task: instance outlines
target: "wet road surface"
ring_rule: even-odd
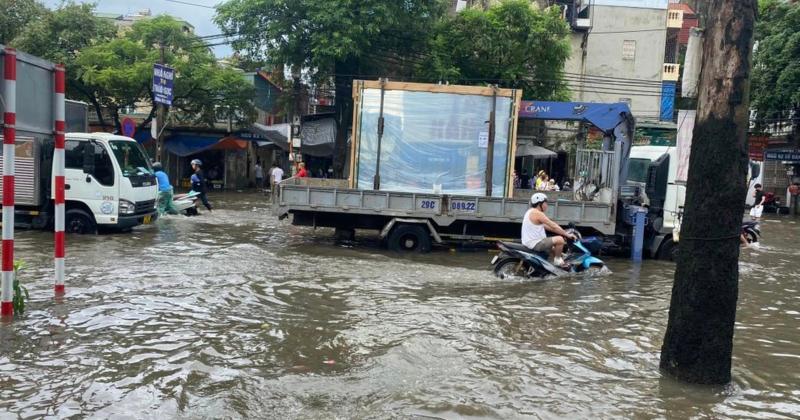
[[[763,222],[763,246],[743,251],[734,354],[734,382],[726,387],[692,387],[661,377],[658,370],[659,352],[666,324],[674,264],[648,260],[639,268],[622,259],[608,259],[613,275],[538,282],[501,281],[490,275],[487,252],[450,253],[446,251],[401,258],[374,247],[376,241],[368,239],[346,246],[334,244],[331,231],[292,226],[269,216],[266,202],[255,193],[211,196],[219,210],[195,218],[169,217],[128,234],[68,238],[67,297],[60,303],[52,298],[52,233],[18,231],[17,254],[27,265],[21,276],[33,295],[27,312],[13,323],[0,326],[0,419],[29,418],[482,418],[799,418],[800,408],[800,273],[798,267],[800,224],[787,217]]]

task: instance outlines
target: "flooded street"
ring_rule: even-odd
[[[0,327],[0,419],[53,417],[66,418],[474,418],[597,418],[708,417],[797,418],[800,414],[800,315],[799,224],[787,216],[763,222],[763,246],[743,251],[733,368],[734,383],[724,388],[692,387],[660,377],[659,352],[666,324],[674,264],[650,260],[637,268],[625,259],[608,259],[613,275],[526,283],[497,280],[489,270],[490,255],[484,251],[399,257],[380,249],[369,239],[347,246],[334,244],[331,231],[294,227],[269,215],[266,201],[256,194],[211,195],[219,210],[196,218],[168,217],[132,233],[69,238],[67,246],[67,296],[60,304],[52,298],[52,232],[18,231],[17,256],[27,263],[20,279],[30,288],[31,300],[23,317]]]

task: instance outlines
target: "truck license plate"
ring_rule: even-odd
[[[144,216],[143,220],[143,224],[150,224],[151,222],[151,216],[149,215],[145,216]]]

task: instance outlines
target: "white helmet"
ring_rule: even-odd
[[[531,197],[530,201],[531,205],[532,206],[536,206],[540,204],[540,203],[547,202],[547,197],[545,194],[541,193],[534,193]]]

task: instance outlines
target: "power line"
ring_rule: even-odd
[[[174,3],[182,4],[187,5],[204,8],[211,9],[216,9],[216,7],[212,6],[183,1],[181,0],[165,0],[163,1]]]

